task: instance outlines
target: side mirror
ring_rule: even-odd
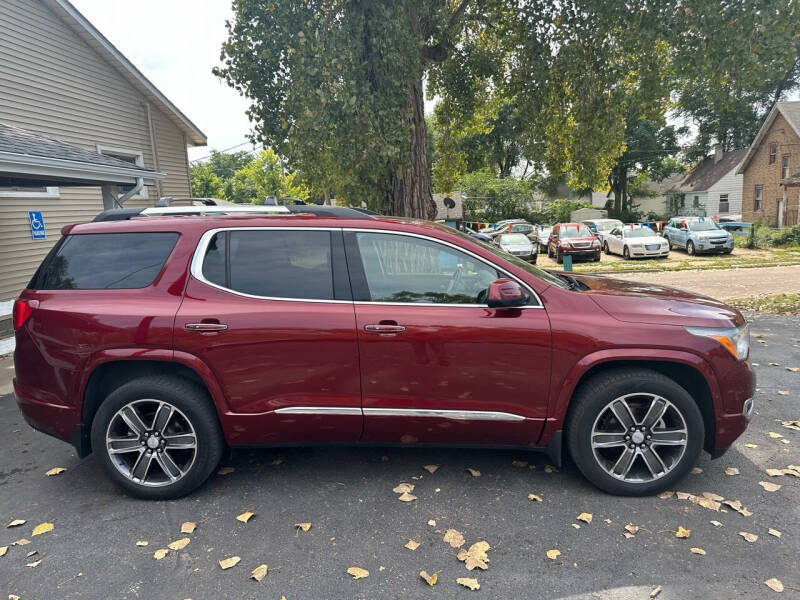
[[[503,308],[524,306],[527,302],[528,298],[522,288],[517,282],[507,278],[502,278],[492,282],[489,287],[487,299],[488,306],[492,308]]]

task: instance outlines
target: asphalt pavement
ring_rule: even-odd
[[[25,600],[67,598],[230,599],[234,598],[315,599],[362,598],[537,598],[646,599],[660,585],[659,599],[800,597],[800,480],[787,475],[769,478],[764,469],[800,464],[800,432],[784,427],[779,421],[800,419],[800,373],[786,369],[800,366],[800,317],[757,316],[754,321],[753,363],[758,363],[759,388],[754,422],[725,456],[712,462],[705,454],[696,466],[703,471],[689,476],[674,490],[699,496],[706,491],[740,503],[753,514],[746,517],[722,504],[720,512],[676,497],[617,498],[592,488],[571,464],[551,471],[544,455],[492,450],[353,448],[242,451],[223,463],[234,472],[215,476],[191,497],[169,502],[134,501],[110,485],[93,456],[80,461],[68,445],[29,429],[9,393],[0,399],[0,546],[10,545],[0,560],[0,590]],[[453,528],[465,537],[464,549],[479,541],[488,541],[488,569],[468,571],[442,536]],[[155,561],[154,551],[187,536],[189,544]],[[400,502],[393,488],[403,481],[414,485],[412,502]],[[462,577],[477,578],[481,589],[472,592],[455,581]],[[252,570],[263,563],[269,568],[261,583],[249,578]],[[351,566],[369,570],[369,577],[356,580],[346,573]],[[418,576],[421,570],[437,574],[438,582],[431,588]],[[785,591],[779,595],[763,583],[773,577],[781,581]],[[217,561],[240,556],[238,565],[223,571]],[[33,537],[35,525],[52,522],[53,530]],[[180,534],[182,522],[196,522],[194,533]],[[256,514],[245,524],[235,518],[246,510]],[[777,492],[763,490],[760,481],[781,485]],[[690,538],[676,538],[678,526],[691,530]],[[591,524],[575,519],[581,513],[592,513]],[[13,519],[25,519],[24,526],[5,528]],[[57,476],[44,475],[53,467],[67,468]],[[754,542],[745,541],[740,532],[758,535]],[[403,546],[411,539],[420,544],[414,551]],[[554,561],[547,557],[548,549],[561,552]],[[728,466],[739,470],[739,475],[725,475]],[[294,523],[312,523],[305,533]],[[627,523],[636,533],[625,537]],[[432,474],[423,465],[439,465]],[[11,546],[23,537],[31,543]],[[481,471],[476,478],[466,468]]]

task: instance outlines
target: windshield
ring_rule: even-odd
[[[595,222],[596,227],[598,231],[609,231],[614,228],[623,225],[622,221],[614,220],[607,221],[601,221]]]
[[[690,230],[695,231],[707,231],[718,230],[720,229],[714,221],[709,219],[702,221],[693,221],[688,224]]]
[[[575,227],[577,226],[561,226],[560,233],[560,237],[565,238],[579,238],[592,237],[591,231],[585,226]]]
[[[530,242],[526,236],[521,233],[513,233],[509,234],[504,234],[500,236],[499,244],[518,245],[529,245]]]
[[[654,236],[654,232],[648,228],[638,228],[634,229],[630,229],[624,230],[624,237],[629,238],[641,238],[650,237]]]

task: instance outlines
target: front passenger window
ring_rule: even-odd
[[[356,233],[357,246],[361,257],[370,299],[374,302],[430,303],[443,304],[485,304],[487,291],[491,282],[499,278],[497,270],[479,260],[445,245],[415,237],[392,234]]]

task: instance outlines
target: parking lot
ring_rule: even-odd
[[[216,476],[192,496],[172,502],[143,502],[126,497],[105,479],[95,459],[78,460],[69,446],[31,430],[23,421],[10,394],[0,397],[0,519],[25,519],[23,526],[2,529],[0,546],[10,546],[0,560],[7,592],[23,599],[72,598],[309,598],[468,598],[647,598],[660,586],[660,598],[764,598],[775,594],[763,582],[775,577],[785,586],[783,597],[800,597],[797,557],[800,553],[800,480],[789,475],[769,477],[764,470],[800,463],[800,432],[781,425],[781,421],[799,419],[800,374],[787,369],[800,366],[800,318],[759,316],[754,319],[753,363],[758,364],[759,386],[754,423],[723,458],[713,461],[704,455],[697,468],[675,491],[700,496],[705,491],[742,504],[753,515],[744,517],[723,503],[718,511],[679,497],[619,498],[592,489],[569,462],[560,470],[549,469],[545,455],[496,450],[345,448],[240,451],[222,464],[234,471]],[[451,528],[465,537],[464,549],[483,539],[490,545],[488,570],[467,571],[443,536]],[[413,484],[414,501],[401,503],[393,489],[402,482]],[[153,552],[186,537],[189,544],[155,561]],[[455,582],[460,577],[477,578],[481,589],[473,592]],[[352,566],[366,569],[370,576],[355,581],[346,571]],[[250,578],[252,569],[266,563],[267,574],[260,583]],[[223,571],[217,561],[239,555],[240,564]],[[418,576],[422,569],[439,578],[432,589]],[[40,523],[53,523],[53,531],[33,536],[33,529]],[[194,533],[181,534],[182,522],[196,522]],[[772,493],[760,487],[761,480],[782,486]],[[246,510],[256,514],[245,524],[235,518]],[[688,540],[675,537],[679,526],[691,531]],[[55,477],[44,474],[56,466],[67,470]],[[756,534],[757,540],[748,543],[739,532]],[[591,523],[577,520],[579,513],[590,513]],[[420,544],[414,551],[405,546],[411,539]],[[547,557],[549,549],[561,552],[554,560]],[[739,475],[726,475],[726,468],[738,468]],[[311,523],[307,532],[295,523]],[[30,544],[11,545],[24,537]],[[8,357],[0,366],[8,374]],[[439,465],[433,474],[424,465]]]

